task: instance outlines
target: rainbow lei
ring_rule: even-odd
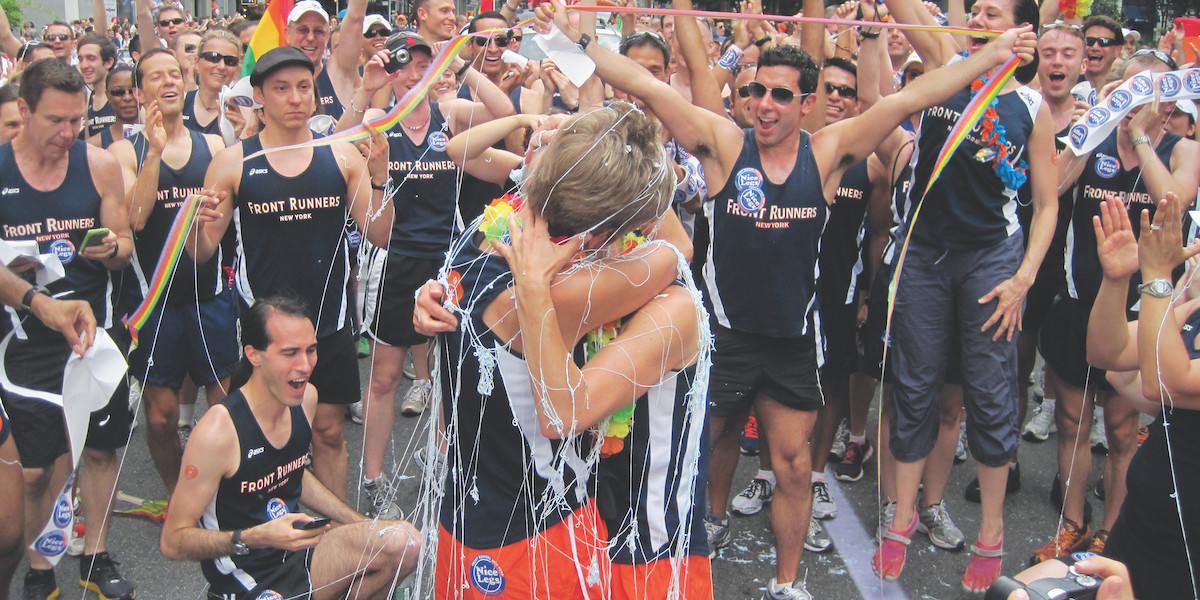
[[[995,108],[998,102],[998,98],[993,98],[988,105],[981,120],[981,136],[986,146],[976,153],[975,159],[981,162],[992,162],[997,175],[1009,189],[1017,190],[1027,181],[1027,162],[1022,158],[1015,167],[1006,160],[1008,153],[1005,127],[998,120],[998,114]],[[971,93],[972,99],[987,85],[988,79],[986,72],[971,84]]]

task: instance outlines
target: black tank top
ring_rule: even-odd
[[[91,306],[99,326],[112,327],[112,288],[108,271],[101,262],[79,257],[79,247],[89,229],[99,228],[101,198],[93,183],[87,156],[89,144],[77,139],[69,149],[68,167],[63,182],[54,190],[40,192],[27,183],[17,165],[11,142],[0,146],[0,237],[9,242],[22,241],[37,241],[40,253],[55,254],[63,264],[65,277],[48,285],[51,293],[61,299],[75,299],[87,301]],[[42,339],[46,336],[61,337],[36,319],[26,319],[22,331],[32,339]],[[9,309],[14,327],[20,328],[14,311]]]
[[[93,108],[92,99],[92,94],[88,95],[88,109],[87,120],[85,130],[85,138],[89,138],[99,133],[117,121],[111,104],[106,101],[104,105],[98,110]]]
[[[263,433],[242,392],[237,389],[220,402],[227,410],[237,433],[239,465],[233,477],[222,479],[212,501],[200,520],[200,527],[216,531],[228,531],[249,528],[299,510],[304,468],[309,459],[311,429],[301,406],[290,407],[291,435],[282,448],[275,448]],[[210,585],[210,592],[217,594],[237,594],[253,590],[260,582],[268,577],[290,556],[291,552],[272,548],[255,548],[246,556],[230,556],[201,561],[202,570]]]
[[[239,243],[236,270],[236,288],[246,304],[252,305],[256,297],[263,297],[289,290],[307,302],[309,317],[315,322],[318,339],[325,337],[348,325],[349,306],[347,291],[349,261],[343,233],[347,214],[347,184],[329,146],[315,148],[308,168],[295,178],[277,174],[264,155],[243,162],[234,218]],[[242,141],[244,157],[262,149],[260,138],[255,136]]]
[[[823,307],[843,306],[854,302],[858,275],[862,270],[862,263],[859,259],[863,236],[863,223],[867,204],[871,191],[867,162],[865,160],[845,170],[835,196],[835,203],[830,207],[828,222],[821,236],[819,260],[820,270],[817,281],[820,302]]]
[[[430,121],[425,138],[420,144],[414,143],[404,131],[404,124],[398,123],[385,133],[389,144],[389,174],[399,189],[393,200],[395,215],[391,238],[390,252],[406,256],[430,260],[438,260],[445,255],[455,224],[457,177],[457,168],[446,152],[448,133],[445,120],[436,103],[430,103]]]
[[[185,126],[194,131],[216,135],[220,135],[219,122],[220,120],[219,115],[214,117],[208,125],[203,125],[198,122],[195,112],[195,106],[198,90],[194,90],[185,94],[185,99],[182,114]]]
[[[203,134],[189,129],[191,148],[190,158],[182,169],[175,169],[160,161],[157,199],[143,229],[135,234],[135,248],[133,264],[144,294],[156,268],[168,234],[185,199],[203,188],[205,175],[212,158],[208,143]],[[224,289],[220,275],[221,251],[219,247],[216,254],[204,264],[197,267],[186,252],[180,255],[165,301],[170,304],[189,304],[212,298]],[[141,170],[148,148],[148,141],[142,132],[130,139]]]
[[[335,88],[328,74],[327,64],[315,78],[315,82],[317,89],[319,105],[318,108],[323,114],[329,115],[336,119],[340,119],[344,111],[344,107],[337,98]]]

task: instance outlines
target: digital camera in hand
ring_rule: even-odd
[[[1104,578],[1078,573],[1072,565],[1064,577],[1041,579],[1025,584],[1008,577],[1000,577],[991,585],[985,594],[985,600],[1006,600],[1015,590],[1024,589],[1031,600],[1093,600]]]

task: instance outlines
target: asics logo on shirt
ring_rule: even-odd
[[[268,169],[264,168],[258,169],[253,167],[248,173],[249,176],[268,173]]]
[[[249,450],[247,454],[247,459],[253,458],[255,456],[264,452],[264,447],[260,447]]]
[[[6,187],[0,190],[0,195],[5,195],[16,194],[20,193],[20,187]]]

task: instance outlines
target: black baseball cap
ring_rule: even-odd
[[[420,36],[413,32],[407,31],[401,31],[390,36],[387,40],[385,46],[388,51],[393,53],[399,49],[405,49],[410,51],[416,48],[422,48],[427,52],[432,53],[431,46]]]
[[[251,86],[260,87],[269,74],[285,66],[302,66],[315,73],[313,62],[298,48],[290,46],[280,46],[270,50],[257,60],[250,75]]]

